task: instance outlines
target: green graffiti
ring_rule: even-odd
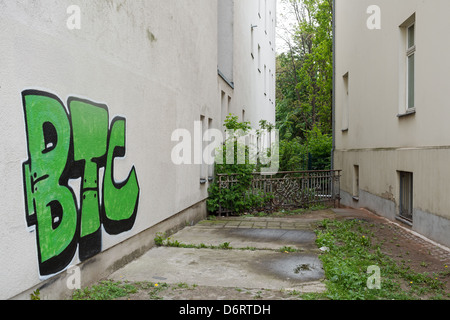
[[[139,197],[139,191],[135,169],[133,168],[125,182],[118,184],[114,181],[113,172],[114,158],[123,156],[125,151],[125,119],[117,119],[112,125],[110,134],[103,187],[103,194],[105,198],[104,205],[105,218],[109,221],[104,226],[110,234],[117,234],[124,231],[127,227],[133,220],[133,213],[136,209],[135,207]],[[120,198],[120,201],[115,200]]]
[[[58,98],[48,93],[36,91],[22,92],[28,143],[28,159],[23,165],[27,225],[36,227],[39,266],[41,275],[49,275],[64,270],[71,262],[78,247],[80,261],[88,259],[101,251],[101,225],[109,234],[118,234],[131,229],[135,222],[139,197],[139,187],[135,167],[131,169],[128,179],[120,183],[114,182],[114,158],[125,156],[125,139],[126,121],[122,118],[113,119],[110,130],[108,110],[106,106],[74,98],[68,100],[69,114]],[[74,190],[68,185],[71,179],[80,179],[79,209]],[[105,168],[101,193],[99,172],[101,168]]]
[[[24,169],[27,188],[28,209],[28,221],[33,217],[38,228],[37,233],[37,241],[39,245],[39,260],[44,264],[52,258],[66,256],[68,251],[75,251],[72,242],[76,231],[77,213],[74,195],[64,182],[60,180],[65,170],[70,147],[70,124],[62,104],[58,100],[43,96],[25,96],[25,114],[27,126],[29,161],[24,164]],[[34,214],[29,211],[32,203]]]

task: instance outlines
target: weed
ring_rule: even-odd
[[[105,280],[94,286],[83,289],[77,290],[73,293],[72,298],[74,300],[113,300],[118,298],[125,297],[138,291],[137,287],[131,284],[127,283],[117,282],[110,280]]]
[[[163,291],[165,290],[170,286],[166,283],[154,283],[156,284],[152,284],[149,291],[149,298],[152,300],[161,300],[163,299],[159,294]]]
[[[239,250],[250,251],[256,251],[257,249],[256,247],[252,247],[248,246],[244,248],[239,248]]]
[[[163,246],[164,244],[164,240],[165,242],[166,237],[165,233],[157,233],[155,238],[154,239],[155,245],[159,246]]]
[[[317,227],[316,232],[317,238],[316,243],[318,247],[327,246],[330,250],[319,255],[325,272],[327,289],[325,293],[312,295],[301,295],[305,299],[312,299],[353,300],[404,299],[420,299],[424,294],[435,299],[442,299],[449,295],[444,292],[444,283],[438,279],[438,276],[415,272],[406,266],[404,259],[400,266],[391,258],[382,252],[379,243],[372,243],[372,232],[367,228],[371,226],[366,222],[359,220],[336,221],[332,220],[324,220]],[[367,274],[368,266],[380,266],[381,274],[381,289],[369,289],[367,284],[371,274]],[[405,283],[409,285],[405,289]]]
[[[182,282],[177,284],[177,288],[182,289],[189,289],[189,285],[186,283]]]
[[[279,247],[278,251],[284,253],[288,253],[297,252],[298,250],[289,246],[284,246],[280,248]]]
[[[170,238],[165,238],[164,234],[158,234],[156,238],[154,239],[155,243],[159,246],[176,247],[181,248],[185,248],[206,249],[204,248],[213,249],[229,250],[234,249],[230,246],[230,242],[225,242],[216,246],[211,245],[209,246],[203,243],[197,244],[199,245],[193,244],[186,244],[182,243],[177,240],[173,240]],[[255,248],[248,247],[248,250],[255,250]],[[242,250],[246,250],[246,247],[245,249]]]
[[[230,250],[233,248],[231,247],[229,242],[225,242],[219,245],[219,247],[220,249],[225,250]]]
[[[30,293],[30,299],[33,300],[41,300],[40,297],[40,290],[39,289],[35,290],[31,295]]]
[[[262,299],[263,295],[262,297],[262,291],[257,291],[254,297],[252,298],[257,299]]]

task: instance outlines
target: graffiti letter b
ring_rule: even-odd
[[[70,147],[70,126],[68,117],[62,104],[56,97],[34,91],[24,91],[23,97],[28,143],[28,151],[29,159],[23,165],[27,204],[27,221],[29,226],[36,225],[36,229],[40,269],[42,275],[49,275],[57,272],[69,264],[76,249],[75,235],[77,226],[77,209],[75,203],[75,197],[71,188],[67,186],[68,176],[65,180],[66,170],[66,165]]]

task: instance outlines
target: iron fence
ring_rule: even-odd
[[[321,171],[300,171],[280,172],[272,174],[266,174],[254,173],[248,187],[241,195],[240,201],[250,201],[251,196],[258,198],[262,200],[252,205],[250,211],[257,212],[265,211],[272,212],[283,209],[290,210],[301,208],[308,208],[314,205],[321,204],[336,207],[340,205],[340,184],[341,170],[325,170]],[[218,174],[219,194],[231,189],[237,184],[241,183],[239,174]],[[228,204],[219,201],[219,216],[234,214],[233,208]]]

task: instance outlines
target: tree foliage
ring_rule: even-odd
[[[329,157],[331,153],[332,113],[332,79],[333,75],[332,46],[332,0],[282,0],[290,9],[295,21],[293,26],[289,27],[284,38],[287,50],[277,55],[277,111],[276,126],[280,133],[281,143],[281,168],[285,170],[312,169],[324,169],[329,168]]]

